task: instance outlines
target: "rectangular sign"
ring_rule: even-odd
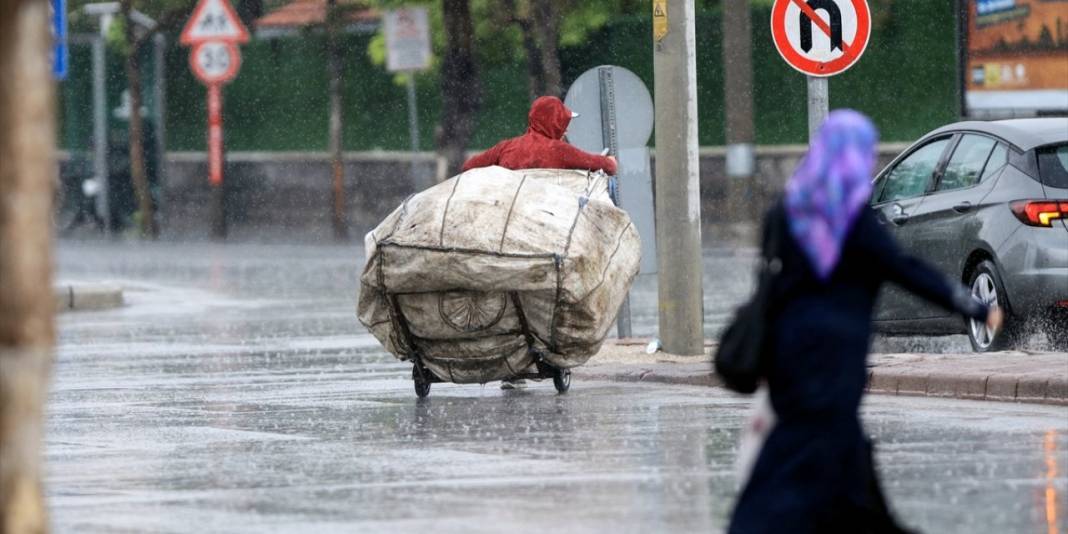
[[[384,16],[384,27],[387,49],[387,67],[390,72],[423,70],[430,66],[431,55],[430,32],[426,7],[412,7],[388,11]]]
[[[994,117],[1068,113],[1068,17],[1068,0],[966,0],[967,20],[964,76],[966,115],[978,117]]]
[[[69,65],[68,34],[67,14],[66,12],[67,4],[66,0],[51,0],[53,40],[54,40],[53,53],[53,74],[55,79],[60,80],[66,80],[68,76]]]

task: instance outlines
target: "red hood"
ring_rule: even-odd
[[[558,97],[544,96],[536,99],[532,105],[528,117],[528,132],[535,132],[552,139],[562,139],[572,118],[572,113]]]

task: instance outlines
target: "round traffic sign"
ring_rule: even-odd
[[[871,29],[871,16],[867,0],[776,0],[771,13],[771,26],[774,43],[779,53],[790,66],[807,75],[822,77],[831,76],[845,71],[857,62],[868,45]]]
[[[228,83],[234,79],[240,67],[241,59],[239,48],[233,42],[225,41],[207,41],[195,45],[190,54],[190,65],[197,78],[207,85]]]
[[[619,149],[645,147],[653,130],[654,118],[653,100],[646,86],[636,74],[622,67],[606,65],[592,68],[580,75],[570,87],[563,102],[581,117],[572,121],[567,133],[568,140],[577,147],[592,152],[599,152],[605,147],[604,130],[605,122],[602,117],[602,109],[614,110],[616,117],[609,118],[618,121],[617,144]]]

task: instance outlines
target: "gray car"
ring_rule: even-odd
[[[959,122],[932,131],[902,153],[876,177],[872,206],[903,248],[931,262],[949,276],[964,283],[980,300],[1000,306],[1006,313],[1005,327],[993,334],[982,323],[964,320],[888,285],[881,297],[875,324],[880,331],[892,334],[967,334],[976,351],[998,350],[1012,347],[1028,333],[1042,329],[1057,349],[1068,350],[1068,118],[1038,118],[985,122]]]

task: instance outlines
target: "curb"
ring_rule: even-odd
[[[987,374],[973,375],[942,372],[921,373],[905,371],[897,372],[875,368],[869,371],[869,379],[866,391],[873,394],[954,398],[972,400],[1044,404],[1068,406],[1068,378],[1030,373],[1020,375],[1000,374]]]
[[[87,283],[62,283],[54,286],[53,291],[57,311],[100,310],[121,307],[124,303],[122,287],[117,285],[98,283],[91,284]]]
[[[1068,406],[1068,353],[1001,353],[988,355],[1003,360],[993,365],[975,355],[871,355],[866,391],[873,394],[943,398]],[[700,357],[678,361],[662,361],[645,363],[596,361],[572,371],[578,379],[626,382],[640,382],[722,388],[723,382],[712,370],[711,362]]]

